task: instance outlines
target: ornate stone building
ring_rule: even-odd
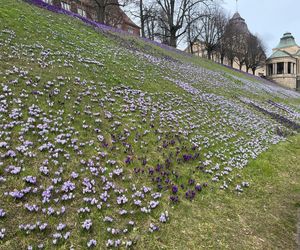
[[[91,20],[98,21],[96,9],[96,6],[93,0],[43,0],[43,2],[47,3],[78,14]],[[107,7],[109,13],[108,17],[110,17],[106,21],[107,24],[113,27],[121,29],[129,33],[139,36],[140,34],[140,27],[135,24],[124,12],[119,6],[115,5]]]
[[[296,43],[294,38],[291,33],[288,32],[283,35],[277,47],[273,49],[273,54],[267,59],[266,64],[266,68],[267,78],[277,83],[282,86],[287,87],[292,89],[296,89],[300,90],[300,47]]]

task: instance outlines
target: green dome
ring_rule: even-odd
[[[280,42],[276,48],[277,49],[279,49],[288,47],[299,46],[296,43],[294,38],[290,32],[288,32],[284,34],[280,41]]]

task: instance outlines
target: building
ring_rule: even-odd
[[[267,59],[266,64],[266,72],[267,78],[279,84],[279,85],[293,89],[297,89],[300,90],[300,47],[296,43],[294,38],[291,33],[287,32],[283,36],[280,40],[278,46],[274,48],[271,56]]]
[[[238,12],[236,12],[229,21],[226,27],[227,30],[236,30],[234,31],[240,34],[244,34],[247,36],[251,34],[245,21],[246,20],[242,18]],[[240,65],[238,59],[233,57],[232,62],[228,57],[224,57],[223,62],[222,62],[220,53],[216,52],[213,52],[211,56],[212,60],[218,63],[222,63],[225,65],[230,66],[235,69],[238,69],[245,72],[248,72],[246,67],[245,64]],[[193,45],[192,51],[190,46],[187,47],[185,51],[204,58],[208,58],[208,56],[207,52],[205,48],[204,42],[197,40]],[[265,76],[265,65],[261,65],[255,70],[255,75],[260,76]],[[235,38],[238,39],[240,38]]]
[[[99,21],[97,15],[96,6],[94,0],[43,0],[43,2],[47,3],[78,14],[82,16],[95,21]],[[140,34],[140,27],[133,22],[124,12],[118,5],[107,6],[107,11],[109,14],[105,24],[125,31],[131,34],[139,36]],[[116,1],[118,0],[113,0]]]

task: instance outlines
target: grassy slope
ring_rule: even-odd
[[[216,190],[208,195],[203,196],[194,203],[186,202],[181,207],[175,208],[174,217],[168,228],[166,228],[164,233],[152,239],[143,242],[145,249],[150,245],[152,249],[297,249],[296,240],[296,225],[299,218],[297,217],[300,207],[300,174],[299,170],[300,156],[300,135],[288,141],[272,147],[268,152],[264,153],[256,160],[251,162],[244,171],[243,175],[247,177],[253,184],[252,188],[242,195],[237,195],[233,193],[224,193],[218,196],[216,194]]]
[[[272,147],[269,151],[263,154],[256,160],[250,163],[246,169],[242,171],[242,178],[251,181],[251,188],[241,195],[231,192],[218,191],[217,186],[212,185],[210,192],[204,192],[205,195],[198,196],[195,201],[191,202],[183,200],[180,205],[173,207],[171,220],[168,226],[164,226],[161,232],[157,234],[140,236],[139,248],[143,247],[147,249],[187,249],[212,248],[245,249],[255,248],[259,249],[274,248],[291,249],[295,248],[296,211],[299,206],[299,185],[300,139],[298,135],[289,141]],[[111,40],[110,36],[103,35],[95,32],[81,23],[64,16],[57,16],[24,4],[19,1],[0,1],[1,5],[0,9],[1,29],[8,28],[13,29],[17,35],[15,41],[30,44],[38,42],[53,50],[62,46],[67,50],[74,52],[75,47],[79,46],[84,49],[79,53],[88,57],[94,53],[97,58],[105,62],[105,67],[100,70],[96,67],[86,67],[81,64],[76,64],[74,69],[55,67],[51,67],[46,71],[42,71],[41,75],[44,82],[60,75],[73,77],[77,75],[92,80],[106,82],[110,87],[124,82],[134,88],[140,88],[145,91],[162,93],[172,91],[189,101],[189,97],[184,91],[165,80],[155,66],[147,63],[135,67],[140,60],[132,55],[121,53],[116,60],[112,52],[107,52],[105,48],[117,49],[119,41]],[[233,75],[244,77],[244,75],[225,69],[221,66],[196,58],[190,58],[157,48],[151,45],[145,45],[133,39],[138,46],[150,47],[151,53],[168,56],[218,71],[222,70]],[[34,74],[38,75],[41,68],[22,57],[11,59],[6,57],[2,58],[1,70],[9,69],[14,65],[31,69]],[[150,144],[147,153],[154,158],[158,153],[154,151],[155,145],[153,138],[149,138]],[[19,243],[10,241],[5,243],[4,249],[16,248]],[[85,236],[78,234],[72,240],[78,244]],[[280,101],[286,102],[296,105],[300,104],[299,98],[288,102],[279,98]],[[26,240],[22,239],[22,246],[32,241],[29,236]],[[45,100],[40,100],[41,107],[48,109]],[[138,80],[142,71],[144,76],[143,85]],[[76,129],[80,129],[80,119],[75,124]],[[49,30],[57,30],[57,34],[50,35]],[[267,100],[268,96],[261,95],[258,99]],[[162,209],[170,209],[166,201]],[[79,87],[74,86],[75,92],[83,90]],[[30,97],[28,103],[34,103],[34,97]],[[104,241],[103,236],[99,235],[98,242]],[[22,221],[22,213],[16,220]],[[61,107],[56,102],[54,109]],[[22,87],[16,87],[16,91],[21,91]],[[90,155],[96,152],[85,152]],[[141,217],[141,221],[145,220],[152,221]],[[82,138],[90,136],[82,134]],[[67,86],[61,89],[67,90]],[[83,102],[88,104],[89,100]],[[77,164],[76,159],[73,164]]]

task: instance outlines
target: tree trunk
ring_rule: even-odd
[[[97,14],[98,22],[104,24],[105,22],[105,13],[106,9],[105,6],[103,6],[97,5],[96,10]]]
[[[209,50],[207,50],[207,55],[209,60],[211,60],[211,53],[213,53]]]
[[[177,30],[173,29],[171,29],[170,32],[170,40],[169,45],[176,48],[177,46],[177,39],[176,34]]]
[[[243,64],[240,63],[239,65],[239,69],[241,72]]]
[[[193,54],[194,53],[193,48],[194,42],[190,41],[190,53]]]
[[[235,59],[230,59],[230,65],[233,69],[233,60]]]
[[[255,75],[256,69],[254,68],[252,68],[253,75]]]
[[[145,21],[146,25],[145,25],[147,29],[147,35],[150,40],[151,38],[151,32],[150,25],[149,21],[150,22],[148,17]],[[145,33],[145,30],[144,31]]]
[[[154,40],[155,36],[154,32],[155,34],[155,26],[154,21],[155,20],[151,19],[151,40]]]
[[[145,37],[145,19],[143,9],[143,0],[140,0],[139,4],[140,10],[140,15],[141,29],[141,33],[142,37]]]
[[[224,64],[224,57],[225,56],[221,55],[221,64]]]

